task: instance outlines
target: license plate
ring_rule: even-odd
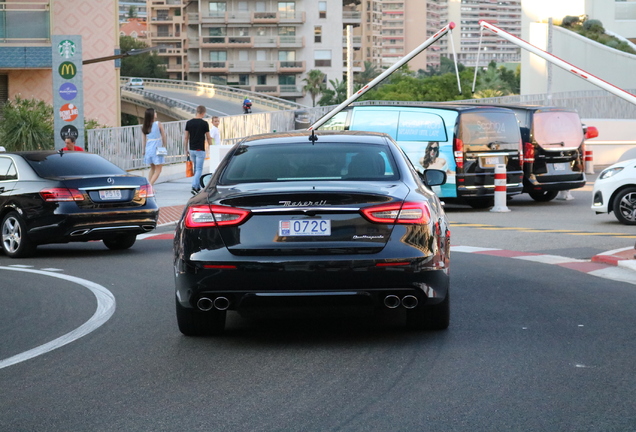
[[[113,189],[115,190],[100,190],[99,192],[99,196],[101,200],[112,200],[121,199],[122,197],[121,190],[117,189]]]
[[[565,171],[566,169],[567,164],[565,163],[554,163],[553,166],[555,171]]]
[[[499,164],[503,164],[503,158],[499,157],[482,157],[481,159],[481,163],[482,167],[493,167]]]
[[[301,220],[283,220],[279,221],[279,236],[329,236],[331,232],[330,220],[324,219],[303,219]]]

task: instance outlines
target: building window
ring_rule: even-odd
[[[331,65],[331,58],[332,60],[331,50],[315,50],[314,55],[315,67],[330,67]]]
[[[210,2],[209,5],[209,12],[211,17],[225,16],[224,15],[227,9],[226,8],[226,2]]]
[[[210,83],[218,85],[227,85],[227,77],[225,76],[216,76],[212,75],[214,76],[210,76]]]
[[[279,61],[294,61],[296,60],[295,51],[279,51]]]
[[[210,61],[215,62],[223,62],[227,61],[227,52],[225,51],[211,51],[210,54]]]
[[[294,75],[279,75],[278,77],[279,81],[279,85],[295,85],[296,83],[296,76]]]
[[[238,77],[238,81],[239,85],[246,86],[250,85],[249,84],[249,75],[247,74],[239,74]]]
[[[314,42],[317,43],[321,43],[322,41],[322,26],[314,26]]]
[[[256,53],[256,60],[259,61],[267,61],[267,51],[265,50],[257,50]]]
[[[327,16],[327,2],[325,1],[320,1],[318,2],[319,18],[326,18]]]
[[[267,83],[267,75],[257,75],[257,85],[266,85]]]
[[[248,2],[246,1],[239,1],[238,4],[238,11],[243,12],[247,12],[248,10]]]
[[[278,2],[278,7],[279,17],[283,19],[286,19],[295,18],[295,2]]]
[[[266,6],[264,1],[257,1],[255,4],[255,11],[258,12],[265,12],[266,10]]]
[[[296,34],[296,28],[292,26],[283,26],[278,28],[278,35],[281,36],[295,36]]]
[[[246,50],[239,50],[238,53],[238,60],[244,62],[249,61],[249,52]]]
[[[249,27],[240,27],[242,28],[238,28],[238,32],[239,36],[249,36]]]
[[[209,30],[209,36],[221,36],[219,37],[225,36],[226,32],[226,28],[224,27],[210,27]]]

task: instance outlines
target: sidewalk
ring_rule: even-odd
[[[191,196],[191,178],[180,178],[178,179],[157,183],[154,186],[157,202],[161,209],[158,225],[162,225],[175,224],[180,218],[184,207]],[[636,260],[635,258],[636,250],[634,246],[630,246],[625,248],[604,252],[593,257],[590,261],[598,263],[620,267],[636,272]]]

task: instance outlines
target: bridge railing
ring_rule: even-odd
[[[170,89],[190,91],[209,95],[210,97],[219,96],[240,101],[247,97],[252,100],[253,103],[276,110],[291,110],[307,108],[306,106],[280,98],[261,93],[248,91],[243,89],[209,83],[149,78],[143,78],[145,87]],[[130,77],[121,77],[120,84],[124,87]]]

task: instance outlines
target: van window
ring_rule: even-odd
[[[398,127],[398,120],[400,112],[396,110],[368,110],[354,110],[354,118],[351,125],[350,130],[364,131],[386,133],[395,139]]]
[[[459,137],[463,142],[465,150],[470,151],[487,151],[510,150],[519,150],[520,134],[519,127],[516,116],[512,112],[508,113],[492,112],[464,113],[461,117],[459,132]]]
[[[447,141],[445,126],[444,122],[439,115],[406,111],[400,113],[397,135],[396,141]]]
[[[583,130],[579,115],[573,112],[548,112],[544,113],[535,113],[533,129],[534,138],[539,145],[555,145],[559,147],[579,147],[583,141]]]

